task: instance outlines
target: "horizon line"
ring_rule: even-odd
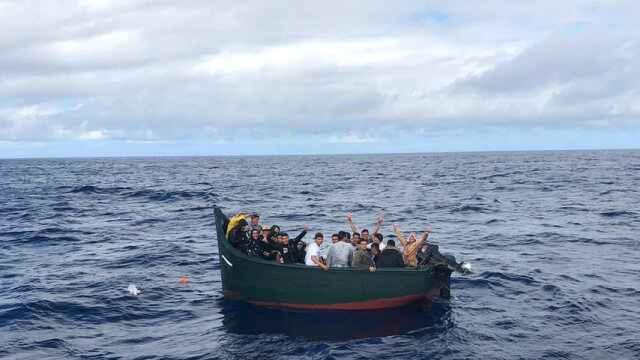
[[[59,156],[15,157],[4,157],[0,156],[0,160],[35,160],[88,159],[117,159],[140,158],[194,158],[217,157],[276,157],[299,156],[349,156],[372,155],[399,155],[432,154],[480,153],[514,153],[537,152],[569,152],[592,151],[639,151],[640,147],[636,148],[622,148],[584,148],[562,149],[538,149],[516,150],[488,150],[428,151],[387,152],[335,153],[286,153],[274,154],[270,153],[264,154],[213,154],[203,155],[199,154],[187,155],[114,155],[76,156]]]

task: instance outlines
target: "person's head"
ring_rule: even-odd
[[[336,243],[340,241],[339,235],[337,233],[333,233],[335,234],[332,234],[331,239],[332,243]]]
[[[269,238],[271,234],[271,230],[268,228],[266,227],[262,229],[262,236],[264,239],[268,239]]]
[[[258,225],[260,220],[259,214],[254,212],[255,213],[252,213],[250,217],[251,225]]]
[[[322,244],[323,240],[323,234],[321,232],[317,232],[314,237],[314,239],[315,243],[319,246]]]
[[[371,251],[373,255],[376,255],[380,253],[380,248],[378,243],[372,243],[371,246]]]
[[[258,240],[260,236],[260,232],[256,229],[253,229],[251,232],[251,239],[256,240]]]
[[[390,239],[389,241],[388,239],[386,246],[389,247],[395,247],[395,241]]]
[[[247,221],[245,219],[241,219],[238,223],[238,225],[241,229],[241,230],[245,232],[248,231],[249,227]]]
[[[277,225],[273,225],[270,229],[270,230],[273,235],[277,235],[280,231],[280,227]]]
[[[417,240],[416,235],[415,233],[411,233],[408,238],[407,241],[409,243],[415,242]]]
[[[367,241],[363,239],[359,239],[357,245],[360,250],[362,250],[366,251],[367,247]]]
[[[339,241],[346,241],[347,237],[347,233],[343,231],[339,231],[338,235],[339,239]]]
[[[345,236],[346,240],[350,241],[351,240],[351,236],[349,232],[345,232]]]
[[[373,236],[373,242],[378,244],[382,243],[383,239],[383,235],[379,233],[375,233]]]
[[[368,229],[363,229],[361,232],[361,238],[365,239],[365,240],[369,241],[369,233]]]
[[[289,241],[289,237],[287,233],[280,233],[281,244],[288,245]]]
[[[361,239],[360,233],[356,232],[354,232],[352,236],[353,241],[357,243],[359,243],[360,237]]]

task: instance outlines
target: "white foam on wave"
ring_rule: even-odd
[[[466,271],[470,272],[472,271],[472,267],[470,263],[466,262],[464,262],[461,266],[462,269]]]
[[[136,288],[138,287],[134,284],[129,284],[128,288],[127,289],[129,293],[130,294],[134,296],[138,296],[142,291],[143,290]]]

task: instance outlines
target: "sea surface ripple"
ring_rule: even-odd
[[[0,160],[0,358],[21,359],[268,359],[273,358],[306,359],[422,358],[427,359],[639,359],[640,355],[640,151],[569,151],[557,152],[471,153],[333,156],[52,159]],[[378,213],[385,213],[384,235],[389,234],[392,222],[415,232],[432,223],[434,240],[441,249],[473,264],[474,274],[452,277],[452,300],[434,305],[429,311],[419,308],[357,313],[313,313],[266,310],[223,300],[213,217],[214,204],[228,212],[257,209],[265,222],[295,233],[308,223],[314,231],[333,232],[346,228],[345,214],[352,211],[358,225],[370,227]],[[126,291],[130,283],[144,290],[136,297]],[[179,284],[181,275],[189,277],[189,284]]]

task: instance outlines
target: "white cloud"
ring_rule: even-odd
[[[203,139],[227,143],[250,136],[258,140],[271,138],[275,134],[320,136],[334,143],[377,141],[382,137],[353,136],[366,129],[377,135],[383,128],[410,133],[421,128],[444,129],[491,126],[540,126],[593,127],[638,126],[639,47],[634,15],[640,6],[636,2],[598,3],[543,1],[527,7],[495,0],[473,5],[466,1],[452,1],[435,7],[418,2],[405,2],[391,6],[385,1],[343,2],[245,2],[188,0],[177,5],[164,1],[117,1],[97,0],[52,2],[0,2],[0,21],[5,29],[0,36],[0,140],[114,139],[145,142]]]

